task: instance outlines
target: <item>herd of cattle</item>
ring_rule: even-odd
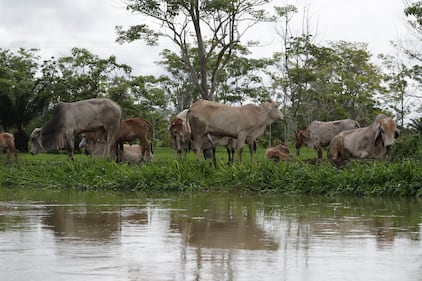
[[[152,146],[147,140],[147,133],[151,126],[150,122],[140,117],[122,120],[122,111],[120,106],[112,100],[104,98],[96,98],[69,103],[61,103],[56,106],[51,118],[43,127],[34,129],[30,137],[32,154],[68,149],[69,157],[73,159],[75,138],[81,134],[82,139],[78,146],[84,149],[87,154],[114,157],[120,162],[133,162],[150,161],[153,155]],[[256,139],[263,134],[267,126],[284,118],[276,103],[270,100],[259,105],[249,104],[241,106],[231,106],[201,99],[173,118],[169,128],[173,147],[181,159],[192,148],[198,158],[202,150],[205,158],[210,157],[216,166],[215,146],[226,146],[230,162],[234,162],[235,151],[240,162],[244,145],[248,143],[251,159],[256,149]],[[327,156],[333,164],[338,165],[351,158],[384,158],[397,136],[397,129],[394,120],[380,113],[371,125],[363,128],[354,120],[347,119],[328,122],[314,121],[305,129],[295,132],[297,156],[303,143],[317,151],[318,159],[322,159],[322,147],[327,147]],[[13,153],[17,160],[17,152],[12,134],[5,132],[0,134],[0,151],[7,152],[7,162]],[[291,157],[286,143],[265,150],[265,156],[270,159],[285,160]],[[131,144],[138,139],[141,144]]]

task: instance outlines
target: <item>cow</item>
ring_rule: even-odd
[[[328,147],[327,156],[330,161],[337,166],[343,165],[345,161],[351,158],[358,158],[362,159],[369,158],[377,159],[385,157],[395,140],[397,131],[395,121],[383,114],[378,114],[372,124],[367,127],[344,131],[335,136]]]
[[[95,131],[83,133],[81,136],[82,136],[79,146],[80,149],[84,149],[85,153],[85,154],[93,156],[103,156],[106,145],[106,133],[104,129],[99,129]],[[113,156],[117,155],[116,152],[116,146],[113,146],[112,150],[111,151],[111,155]]]
[[[174,117],[170,125],[169,130],[171,137],[173,149],[177,152],[179,159],[182,159],[183,157],[188,151],[190,147],[191,137],[190,127],[186,120],[188,109],[185,109]],[[215,152],[215,146],[225,146],[228,154],[228,162],[231,163],[233,162],[233,158],[236,146],[236,140],[230,137],[221,137],[213,136],[208,134],[206,138],[204,138],[201,148],[205,159],[209,158],[213,159],[214,164],[216,163]]]
[[[102,155],[102,151],[104,150],[105,142],[98,133],[94,133],[90,132],[91,133],[85,133],[82,138],[79,144],[79,148],[84,149],[87,155],[95,156]],[[143,153],[143,149],[140,145],[136,144],[127,144],[123,144],[123,149],[120,153],[120,157],[118,162],[129,163],[139,163],[143,161],[151,161],[153,156],[151,152],[148,157],[144,157]],[[115,146],[111,154],[117,157],[117,150]],[[101,137],[97,140],[96,137]]]
[[[216,165],[216,147],[221,146],[225,147],[228,155],[228,164],[232,164],[234,160],[235,150],[236,152],[237,139],[230,137],[223,137],[215,136],[208,134],[206,138],[204,138],[201,147],[205,159],[211,158],[215,167]],[[256,142],[251,143],[253,144],[248,143],[249,149],[251,151],[256,152]]]
[[[174,117],[171,122],[169,130],[171,137],[173,149],[177,152],[179,159],[182,159],[187,152],[189,148],[190,141],[191,135],[190,128],[187,122],[186,116],[187,116],[188,109],[185,109]]]
[[[209,134],[216,136],[227,136],[237,139],[236,146],[239,162],[242,162],[242,150],[245,143],[253,144],[257,138],[263,134],[266,127],[276,121],[284,119],[284,117],[274,101],[269,100],[260,105],[250,104],[239,106],[232,106],[206,100],[201,100],[194,103],[189,110],[187,116],[188,123],[191,129],[192,145],[198,159],[203,139]],[[251,150],[251,161],[253,161],[253,150]]]
[[[275,161],[286,160],[290,159],[291,158],[289,149],[288,148],[287,144],[281,143],[281,144],[274,146],[276,147],[267,148],[265,151],[265,158],[270,159]]]
[[[123,142],[132,142],[138,139],[142,148],[142,157],[148,161],[152,160],[153,154],[152,149],[152,145],[149,144],[146,137],[149,129],[151,127],[151,123],[145,119],[141,117],[137,117],[131,118],[126,119],[121,122],[120,127],[117,134],[117,141],[120,151],[124,149]],[[118,152],[118,161],[120,161],[120,155]]]
[[[300,154],[300,149],[303,144],[315,149],[317,152],[318,159],[322,159],[322,147],[327,147],[333,137],[343,131],[348,130],[359,128],[360,126],[358,122],[354,120],[350,119],[345,119],[341,120],[331,121],[326,122],[318,121],[313,121],[306,129],[302,130],[296,131],[295,136],[296,155],[299,156]]]
[[[137,144],[124,144],[122,153],[121,158],[121,162],[126,163],[134,164],[138,164],[145,160],[145,159],[142,146],[141,146]],[[151,153],[151,158],[146,159],[148,160],[152,160],[152,155]]]
[[[152,146],[148,142],[146,138],[147,132],[150,126],[150,122],[140,117],[136,118],[130,118],[122,121],[116,136],[116,144],[113,148],[112,155],[117,157],[117,162],[122,161],[125,146],[123,144],[124,141],[132,142],[137,139],[140,139],[141,147],[142,159],[146,161],[152,161],[153,155]],[[85,148],[85,153],[94,156],[104,155],[101,153],[104,149],[106,141],[106,133],[104,129],[100,129],[95,131],[84,133],[79,146],[81,148]],[[118,141],[119,143],[119,147],[117,147]]]
[[[11,158],[11,154],[13,153],[15,157],[16,163],[17,161],[17,150],[15,146],[15,139],[13,135],[7,132],[2,132],[4,133],[0,133],[0,151],[2,151],[6,153],[7,154],[6,161],[8,163],[10,163]]]
[[[69,103],[60,103],[55,107],[51,119],[41,128],[34,129],[30,138],[32,143],[31,148],[31,153],[34,154],[41,152],[45,152],[56,151],[67,147],[69,158],[73,160],[74,148],[74,142],[75,136],[81,133],[93,131],[100,129],[104,129],[106,133],[106,144],[105,155],[109,157],[112,146],[115,142],[115,135],[119,128],[122,112],[120,106],[112,100],[105,98],[95,98]]]

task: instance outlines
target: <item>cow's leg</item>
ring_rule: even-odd
[[[123,153],[124,145],[122,140],[120,139],[119,139],[115,142],[116,150],[116,163],[122,162],[123,157]]]
[[[356,155],[359,158],[364,159],[369,158],[369,154],[370,155],[368,151],[366,150],[361,150],[357,152]]]
[[[69,159],[73,161],[75,159],[73,158],[74,152],[74,136],[73,131],[69,130],[67,131],[66,132],[66,140],[68,147]]]
[[[11,152],[8,146],[5,151],[6,153],[6,163],[9,164],[10,162],[11,154]]]
[[[317,152],[318,160],[322,159],[322,149],[320,145],[315,145],[315,147],[314,147]]]
[[[17,150],[14,145],[13,147],[12,145],[11,149],[14,154],[15,160],[16,163],[18,161]]]
[[[235,151],[233,147],[229,145],[227,145],[226,148],[226,150],[228,154],[228,164],[232,164],[233,163],[233,159],[234,153]]]
[[[115,134],[116,130],[116,128],[110,128],[110,126],[107,130],[107,136],[106,143],[105,156],[107,157],[111,156],[111,154],[112,146],[115,144],[116,140]],[[123,141],[121,144],[121,150],[123,150]],[[120,152],[116,152],[117,154]]]
[[[204,134],[203,135],[197,134],[198,137],[193,139],[192,142],[192,148],[198,160],[199,158],[200,160],[200,156],[201,148],[204,138],[207,138],[207,136],[208,135]]]
[[[253,156],[256,150],[256,144],[255,140],[252,140],[248,142],[248,144],[250,155],[251,162],[253,162],[254,161]]]
[[[296,143],[296,156],[299,157],[300,156],[300,152],[301,144]]]
[[[237,140],[237,151],[239,162],[242,162],[242,157],[243,147],[245,143],[247,135],[245,134],[239,134]]]

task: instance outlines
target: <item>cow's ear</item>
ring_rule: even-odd
[[[374,144],[376,144],[377,143],[377,139],[381,137],[381,132],[382,130],[380,121],[379,123],[378,121],[375,127],[375,133]]]

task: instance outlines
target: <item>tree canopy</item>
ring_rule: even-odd
[[[72,48],[66,56],[41,60],[36,49],[22,49],[15,51],[0,49],[0,129],[28,134],[35,127],[41,126],[58,102],[68,102],[95,97],[108,97],[119,103],[123,109],[124,118],[142,116],[152,122],[155,142],[169,146],[168,124],[171,116],[187,108],[198,99],[211,99],[222,103],[239,104],[262,101],[270,97],[280,104],[287,120],[286,124],[272,129],[272,135],[285,140],[292,136],[292,131],[306,126],[313,120],[327,121],[351,117],[366,126],[379,111],[390,111],[402,124],[411,107],[405,101],[409,97],[407,93],[410,83],[422,83],[419,51],[410,48],[403,51],[416,63],[407,65],[387,55],[382,55],[383,65],[375,65],[366,44],[341,41],[324,44],[317,43],[314,35],[308,32],[293,34],[290,27],[291,20],[297,13],[296,6],[275,7],[273,17],[268,17],[268,0],[241,0],[225,1],[215,0],[173,1],[127,0],[127,9],[149,19],[155,19],[149,24],[132,26],[125,30],[121,27],[117,27],[119,43],[141,39],[150,44],[160,44],[159,38],[168,38],[179,48],[162,50],[160,64],[165,71],[161,77],[133,75],[129,65],[119,63],[114,55],[103,58],[83,48]],[[262,58],[251,58],[248,43],[242,43],[242,37],[251,26],[270,20],[277,24],[282,44],[279,51]],[[421,1],[410,3],[404,12],[416,34],[421,35]]]

